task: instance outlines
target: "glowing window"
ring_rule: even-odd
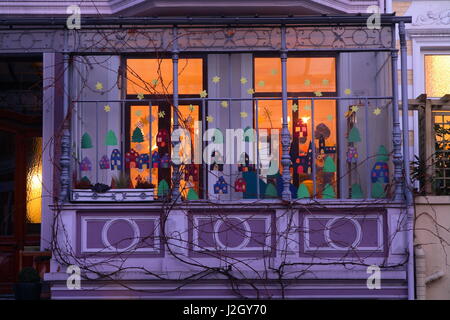
[[[450,55],[425,55],[425,80],[426,94],[431,97],[441,97],[446,94],[450,94]]]

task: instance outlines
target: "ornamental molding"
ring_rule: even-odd
[[[413,26],[423,26],[434,25],[445,26],[450,25],[450,9],[448,9],[443,11],[439,12],[428,11],[427,13],[419,15],[416,18],[413,22]]]
[[[320,14],[345,13],[362,13],[366,12],[366,8],[371,5],[378,5],[378,0],[328,0],[286,1],[260,0],[246,1],[235,0],[211,1],[205,4],[205,1],[164,0],[105,0],[78,2],[70,0],[57,1],[53,0],[42,1],[19,0],[15,1],[0,1],[0,14],[13,15],[67,15],[66,8],[71,5],[78,3],[81,9],[82,14],[91,15],[113,15],[118,14],[131,16],[146,14],[150,15],[154,14],[159,15],[181,15],[181,12],[189,12],[190,15],[195,15],[196,10],[201,10],[201,15],[210,11],[212,16],[218,12],[223,12],[224,8],[232,8],[235,13],[255,11],[254,14],[265,14],[270,11],[275,11],[279,14],[302,14],[302,11],[307,14],[311,14],[311,11]]]

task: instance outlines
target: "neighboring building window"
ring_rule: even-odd
[[[450,194],[450,112],[434,112],[435,145],[434,164],[434,187],[436,195],[446,195]]]
[[[338,161],[337,157],[336,104],[336,100],[315,100],[314,105],[314,119],[312,119],[312,100],[293,100],[288,101],[288,124],[292,140],[290,151],[292,180],[292,192],[300,193],[304,197],[314,194],[313,185],[313,179],[316,179],[316,195],[320,198],[335,198],[338,193],[336,179]],[[336,96],[336,62],[334,57],[289,57],[287,63],[287,89],[289,98],[299,98]],[[279,58],[256,57],[254,61],[256,97],[281,97],[281,64]],[[266,129],[270,132],[277,128],[281,133],[282,123],[282,108],[280,99],[275,101],[261,101],[258,105],[258,130]],[[281,142],[278,163],[279,171],[276,176],[282,172],[281,159]],[[312,143],[315,143],[316,159],[312,159]],[[267,175],[267,183],[271,183],[271,175]],[[313,176],[313,166],[317,175]],[[301,184],[303,184],[302,188],[298,191]]]
[[[430,97],[441,97],[446,94],[450,94],[450,55],[438,54],[431,55],[425,55],[425,80],[426,94]]]

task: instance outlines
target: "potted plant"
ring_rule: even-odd
[[[15,300],[40,300],[41,288],[41,284],[40,280],[41,280],[37,270],[31,267],[24,267],[19,273],[18,278],[18,282],[14,286]]]

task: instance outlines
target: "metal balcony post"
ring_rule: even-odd
[[[286,37],[286,29],[284,25],[281,28],[281,60],[282,92],[282,130],[281,134],[282,152],[282,158],[281,162],[283,166],[282,175],[283,184],[282,199],[286,201],[291,201],[290,183],[291,179],[290,172],[290,157],[289,153],[290,143],[290,133],[289,133],[287,117],[288,117],[287,104],[287,60]]]

